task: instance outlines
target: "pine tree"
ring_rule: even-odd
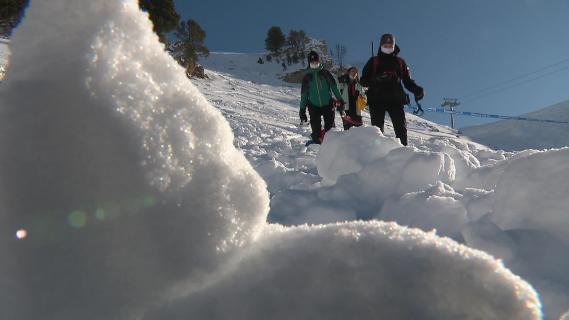
[[[269,29],[267,33],[267,37],[265,41],[266,49],[270,52],[276,54],[280,53],[280,52],[285,44],[286,40],[285,36],[282,31],[280,27],[276,26],[274,26]]]
[[[12,29],[19,23],[23,16],[25,8],[26,8],[30,0],[0,0],[0,33],[7,36],[11,34]]]
[[[294,55],[295,52],[300,58],[304,58],[306,47],[308,42],[308,38],[303,30],[290,30],[287,39],[287,44]]]
[[[154,32],[158,35],[161,42],[166,43],[167,41],[167,33],[176,29],[178,25],[180,18],[179,14],[176,11],[174,0],[139,0],[139,4],[141,9],[148,12],[150,20],[154,23]]]
[[[183,43],[183,54],[180,62],[185,67],[188,74],[191,75],[197,63],[199,57],[205,57],[209,56],[209,50],[205,45],[206,32],[203,29],[195,20],[190,19],[186,22],[182,21],[179,25],[175,33],[176,37]]]

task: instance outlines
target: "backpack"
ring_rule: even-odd
[[[368,105],[367,100],[364,95],[359,95],[356,101],[356,106],[357,110],[361,112],[363,110],[364,110],[367,105]]]
[[[377,57],[377,55],[373,57],[373,74],[376,75],[380,64],[380,60],[378,55]],[[397,78],[396,78],[398,83],[401,79],[401,75],[404,70],[404,66],[403,59],[396,57],[398,61],[400,68],[400,72],[401,74],[396,74]],[[404,100],[405,98],[404,104],[410,104],[410,98],[408,94],[404,92]]]
[[[377,55],[373,57],[373,74],[376,75],[380,64],[380,62],[379,55],[378,57]],[[397,57],[396,57],[399,63],[400,68],[400,72],[402,73],[404,68],[403,61],[401,58]],[[400,77],[402,76],[398,75],[399,78],[402,78]]]

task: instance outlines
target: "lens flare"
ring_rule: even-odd
[[[145,208],[149,208],[155,205],[156,204],[156,200],[155,198],[151,196],[146,196],[143,201],[144,205]]]
[[[20,240],[25,239],[27,236],[27,231],[25,229],[21,229],[16,232],[16,238]]]
[[[68,223],[74,228],[78,229],[84,227],[87,223],[87,214],[84,212],[77,210],[78,211],[73,211],[68,217]]]
[[[107,218],[108,214],[107,213],[104,209],[100,208],[95,211],[95,216],[99,221],[103,221]]]

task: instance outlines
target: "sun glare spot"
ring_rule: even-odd
[[[16,232],[16,238],[20,240],[22,240],[26,238],[27,236],[27,231],[25,229],[21,229]]]

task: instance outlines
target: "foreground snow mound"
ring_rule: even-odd
[[[297,306],[294,318],[313,318],[340,313],[346,319],[354,309],[363,315],[379,314],[420,318],[454,318],[539,319],[539,300],[532,288],[488,256],[427,233],[376,223],[365,223],[291,229],[266,225],[269,199],[265,184],[233,144],[233,134],[222,115],[209,105],[159,43],[145,14],[140,12],[136,0],[33,1],[23,26],[17,31],[11,44],[13,54],[7,82],[0,87],[0,250],[4,253],[0,270],[0,319],[22,320],[172,319],[171,301],[181,301],[182,313],[172,313],[178,318],[267,318],[291,318],[286,305]],[[403,162],[407,168],[436,167],[440,170],[419,179],[420,186],[434,179],[452,182],[452,166],[444,154],[393,149],[386,164]],[[404,176],[398,190],[417,191],[411,176]],[[219,297],[225,308],[212,308]]]
[[[184,76],[183,71],[163,50],[146,15],[141,13],[136,1],[33,1],[24,24],[16,33],[11,44],[13,54],[8,79],[1,87],[2,123],[0,172],[2,219],[1,245],[12,254],[13,265],[3,271],[2,291],[9,296],[3,303],[1,319],[126,319],[122,312],[157,299],[165,288],[190,276],[215,270],[224,255],[251,239],[267,218],[268,194],[264,183],[239,151],[232,146],[233,137],[229,125]],[[19,229],[27,230],[28,238],[18,242],[14,236]]]
[[[538,319],[539,315],[534,294],[531,289],[496,261],[484,253],[467,248],[447,239],[441,239],[433,234],[426,234],[416,229],[403,228],[393,223],[371,222],[356,223],[311,227],[286,228],[274,226],[252,246],[248,248],[236,271],[226,276],[217,284],[199,293],[190,295],[151,315],[147,319],[186,319],[189,314],[199,319]],[[517,294],[511,295],[513,289]]]

